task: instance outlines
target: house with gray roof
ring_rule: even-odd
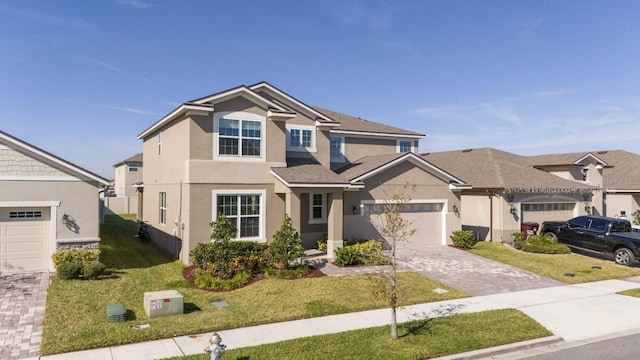
[[[534,222],[540,224],[544,221],[563,221],[579,215],[619,216],[624,213],[629,216],[640,207],[640,155],[619,150],[578,153],[554,154],[535,156],[522,156],[491,148],[481,148],[423,154],[422,157],[434,165],[456,176],[473,188],[462,190],[460,214],[463,229],[473,230],[479,239],[510,242],[512,233],[520,231],[523,223]]]
[[[453,210],[460,207],[460,192],[470,187],[462,180],[415,154],[423,134],[309,105],[264,81],[250,86],[244,85],[185,102],[142,132],[138,137],[143,143],[143,219],[151,225],[151,238],[185,262],[189,261],[189,253],[198,243],[210,241],[211,223],[220,213],[234,221],[238,230],[237,239],[270,242],[287,213],[300,233],[305,247],[313,248],[324,233],[328,237],[329,257],[344,239],[357,238],[382,239],[370,220],[390,196],[403,189],[407,183],[415,185],[405,212],[418,229],[410,241],[425,244],[446,244],[450,231],[461,228],[461,221]]]
[[[110,184],[107,180],[85,169],[0,130],[0,274],[11,273],[45,271],[55,271],[51,257],[56,250],[82,248],[98,248],[100,240],[100,208],[99,193]]]
[[[582,204],[591,204],[593,195],[597,188],[587,183],[563,178],[531,166],[526,157],[490,148],[480,148],[422,154],[423,158],[447,172],[453,174],[473,188],[462,191],[460,213],[462,228],[474,231],[476,237],[480,240],[512,242],[511,234],[520,231],[522,223],[531,222],[541,223],[546,220],[565,220],[591,211]]]
[[[138,153],[113,165],[114,171],[113,191],[108,194],[110,196],[105,196],[103,200],[106,208],[112,213],[119,214],[140,214],[140,204],[138,200],[139,189],[136,185],[142,182],[143,175],[143,157],[142,153]]]

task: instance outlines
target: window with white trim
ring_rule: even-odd
[[[265,130],[264,130],[265,118],[256,114],[241,112],[222,112],[214,115],[214,124],[216,131],[216,145],[215,156],[222,160],[243,159],[263,159]]]
[[[310,193],[309,196],[310,209],[309,210],[309,223],[326,223],[327,219],[326,202],[326,194],[318,193]]]
[[[137,163],[129,163],[128,166],[128,171],[131,172],[137,172],[138,170],[139,164]]]
[[[333,162],[345,162],[344,151],[344,137],[338,137],[330,136],[330,160]]]
[[[315,147],[315,127],[312,126],[294,125],[287,126],[287,150],[292,151],[309,151],[314,152],[316,148]]]
[[[158,131],[158,154],[159,156],[162,155],[162,131]]]
[[[261,194],[216,194],[216,216],[221,213],[236,225],[238,239],[257,238],[261,237]]]
[[[401,153],[402,152],[409,152],[413,151],[413,141],[403,140],[398,140],[397,143],[397,152]]]
[[[159,195],[159,223],[162,224],[166,224],[167,217],[166,196],[166,192],[160,192]]]

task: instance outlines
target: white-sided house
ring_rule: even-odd
[[[57,250],[79,248],[98,248],[100,240],[99,234],[100,218],[99,192],[102,187],[108,186],[108,180],[23,141],[0,130],[0,274],[7,273],[54,271],[51,255]]]

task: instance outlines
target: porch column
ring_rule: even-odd
[[[289,191],[285,193],[285,212],[291,219],[293,227],[300,233],[301,226],[300,207],[301,207],[300,200],[300,194],[296,193],[293,191]]]
[[[329,208],[327,219],[328,223],[328,227],[327,256],[329,260],[333,260],[335,257],[335,250],[343,246],[343,194],[341,190],[340,192],[329,193],[327,197]]]

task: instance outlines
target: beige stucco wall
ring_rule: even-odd
[[[56,240],[70,240],[99,239],[99,207],[98,184],[93,182],[73,181],[0,181],[0,199],[4,202],[49,201],[60,201],[60,206],[57,210],[56,227]],[[61,219],[65,213],[74,219],[79,231],[76,233],[67,228]]]
[[[369,155],[379,155],[392,153],[396,153],[397,139],[377,139],[345,136],[345,160],[349,163]],[[340,136],[344,136],[341,133]]]
[[[631,215],[640,208],[639,202],[640,198],[640,194],[628,193],[608,193],[606,196],[606,206],[607,216],[613,217],[617,215],[619,216],[621,215],[621,211],[625,211],[628,219],[632,220],[633,216]]]

